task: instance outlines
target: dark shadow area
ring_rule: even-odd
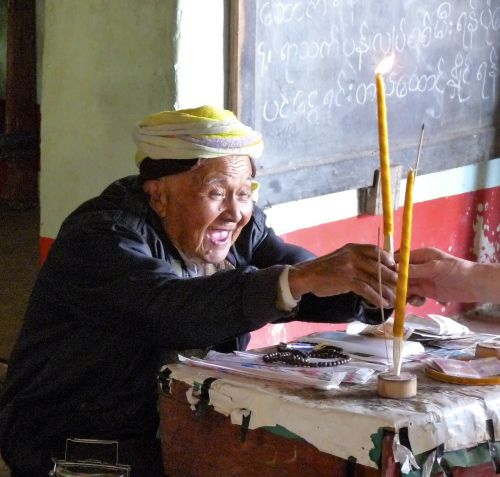
[[[39,267],[39,234],[40,220],[38,207],[32,207],[26,210],[14,210],[4,203],[0,203],[0,394],[2,390],[8,361],[21,326],[28,301]],[[0,477],[10,477],[10,472],[0,457]]]
[[[40,220],[38,207],[20,211],[11,209],[4,204],[0,204],[0,338],[0,360],[7,362],[20,329],[27,304],[39,267],[39,234]]]

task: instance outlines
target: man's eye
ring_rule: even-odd
[[[210,197],[218,199],[223,198],[225,195],[224,191],[220,190],[213,190],[209,192]]]
[[[252,194],[250,190],[246,190],[238,193],[238,198],[241,200],[247,200],[251,198],[252,196]]]

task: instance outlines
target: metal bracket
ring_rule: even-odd
[[[488,446],[490,456],[492,460],[493,468],[496,474],[500,474],[500,458],[497,447],[495,441],[495,435],[493,423],[492,419],[488,419],[486,422],[486,427],[489,435]]]
[[[349,456],[347,460],[346,471],[345,476],[348,477],[354,477],[356,472],[356,468],[357,460],[354,456]]]
[[[243,414],[242,419],[242,421],[240,431],[240,442],[244,442],[246,438],[247,433],[249,429],[249,425],[251,417],[251,410],[250,412],[249,410],[247,415]]]
[[[436,448],[436,461],[440,467],[444,476],[445,477],[453,477],[453,474],[451,469],[447,461],[444,456],[444,446],[445,445],[441,444]]]
[[[218,378],[209,377],[203,381],[200,392],[200,398],[198,404],[196,405],[195,416],[197,418],[202,418],[208,409],[210,397],[209,396],[209,391],[211,384]]]
[[[383,211],[382,204],[382,198],[380,182],[380,170],[376,169],[374,173],[373,183],[372,187],[360,188],[359,213],[363,215],[381,215]],[[394,165],[390,167],[391,177],[391,185],[393,204],[393,210],[397,210],[398,208],[402,174],[402,165]]]
[[[160,371],[157,377],[157,380],[159,391],[165,394],[170,394],[171,392],[171,377],[170,379],[171,370],[167,367],[166,367]]]

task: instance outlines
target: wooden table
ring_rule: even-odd
[[[236,376],[218,375],[213,371],[177,365],[168,365],[170,374],[160,395],[161,432],[165,469],[170,477],[186,476],[199,477],[268,476],[342,476],[350,477],[401,476],[400,464],[395,462],[392,448],[394,438],[410,447],[424,460],[422,432],[429,432],[433,441],[438,442],[442,439],[457,448],[463,438],[463,449],[472,447],[469,440],[475,436],[464,430],[478,425],[483,417],[493,418],[497,441],[499,436],[500,389],[494,386],[462,388],[430,380],[422,374],[418,374],[419,390],[416,397],[405,401],[385,400],[385,409],[380,408],[380,417],[376,411],[382,401],[376,394],[376,381],[365,385],[341,386],[341,390],[325,391],[280,389],[273,394],[274,385],[265,384],[262,389],[252,390],[252,380]],[[296,424],[287,425],[287,407],[301,411],[312,403],[314,407],[304,410],[308,426],[319,428],[332,417],[334,423],[327,428],[336,439],[336,444],[328,451],[321,449],[322,443],[315,440],[315,434],[302,435],[296,429]],[[483,459],[467,463],[468,467],[455,467],[449,475],[456,477],[491,477],[496,475],[489,455],[484,456],[486,444],[482,444]],[[260,404],[252,397],[261,397],[272,406],[278,402],[278,425],[261,426],[258,408]],[[213,377],[218,378],[210,384],[209,392],[200,392],[206,403],[215,404],[216,408],[197,404],[197,413],[188,402],[186,395]],[[256,417],[255,426],[246,427],[241,409],[252,410],[250,421]],[[349,446],[348,442],[358,436],[366,437],[359,447]],[[477,429],[477,443],[485,441],[484,430]],[[448,457],[457,452],[446,452],[444,464],[450,461],[450,468],[455,464]],[[386,419],[397,424],[377,427]],[[464,451],[471,457],[482,449]],[[341,448],[342,440],[346,440],[346,449]],[[353,404],[348,410],[345,406],[347,401]],[[484,407],[485,416],[478,415]],[[247,400],[245,388],[251,396]],[[462,415],[459,409],[463,404],[464,409]],[[454,434],[450,439],[445,433]],[[228,408],[233,409],[228,417]],[[422,475],[417,471],[412,476]],[[454,422],[458,418],[465,422]]]

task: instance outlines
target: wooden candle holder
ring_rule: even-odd
[[[382,397],[398,399],[414,397],[417,392],[417,379],[416,375],[407,372],[403,372],[398,375],[387,373],[378,374],[377,394]]]

